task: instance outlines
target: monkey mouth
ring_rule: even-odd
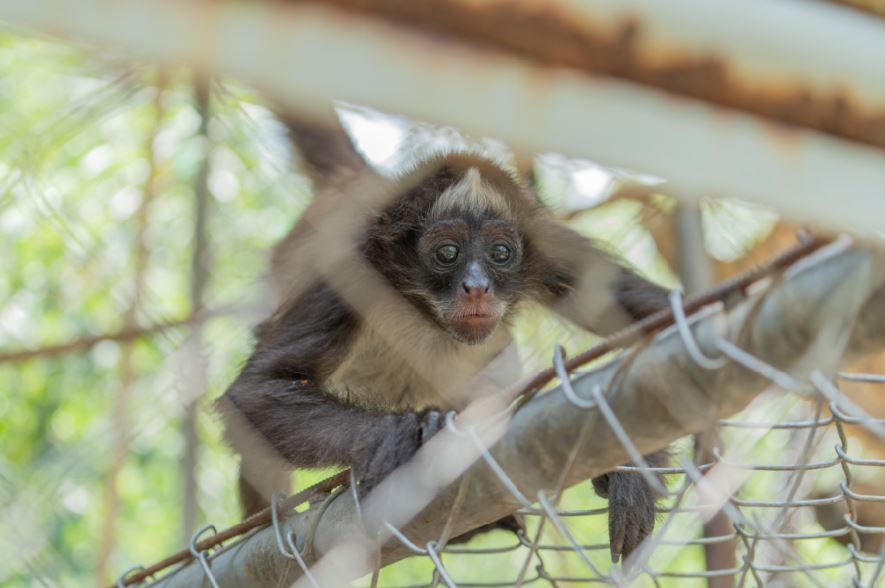
[[[499,321],[499,315],[490,309],[482,308],[464,310],[455,314],[450,320],[450,324],[452,329],[458,338],[467,343],[478,343],[486,339],[496,328]]]
[[[472,314],[468,314],[462,315],[457,318],[453,322],[457,324],[481,326],[488,324],[493,324],[497,322],[497,317],[490,313],[476,313]]]

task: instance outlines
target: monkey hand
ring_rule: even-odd
[[[609,499],[608,517],[610,545],[612,562],[617,562],[622,557],[627,558],[655,528],[655,494],[647,480],[639,473],[614,471],[592,479],[594,489],[599,496]]]
[[[382,422],[383,431],[366,449],[361,463],[354,464],[354,472],[359,482],[360,495],[365,495],[401,465],[409,461],[421,446],[445,426],[447,413],[435,410],[428,410],[421,412],[412,412],[385,416]]]

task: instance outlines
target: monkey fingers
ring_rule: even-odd
[[[592,480],[597,494],[609,500],[609,510],[608,517],[611,557],[613,562],[619,561],[622,556],[626,558],[652,533],[655,523],[654,503],[655,499],[653,490],[641,474],[628,472],[611,472]]]
[[[398,415],[388,415],[381,424],[385,429],[365,452],[362,463],[352,464],[358,480],[360,494],[364,496],[384,480],[389,474],[411,459],[418,449],[422,445],[445,426],[445,414],[435,410],[428,410],[422,413],[411,412]]]

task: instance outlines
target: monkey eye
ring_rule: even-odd
[[[512,254],[511,250],[507,245],[501,244],[495,244],[490,251],[490,257],[493,262],[497,264],[503,264],[510,260]]]
[[[447,265],[454,263],[458,256],[459,250],[457,246],[450,244],[440,246],[436,251],[435,254],[436,259],[442,264]]]

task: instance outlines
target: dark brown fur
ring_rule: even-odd
[[[507,321],[522,300],[537,300],[586,328],[605,336],[667,305],[666,292],[619,265],[584,238],[553,219],[528,187],[496,162],[471,153],[444,154],[426,159],[396,180],[382,179],[364,165],[341,130],[295,125],[294,139],[313,177],[317,194],[314,203],[274,253],[272,269],[281,303],[274,315],[260,327],[255,351],[219,403],[229,440],[243,457],[242,490],[247,513],[266,505],[269,491],[280,486],[280,464],[301,468],[352,466],[365,491],[403,463],[442,426],[443,411],[463,408],[476,393],[475,375],[508,348]],[[512,243],[513,266],[475,265],[494,285],[488,307],[503,308],[499,330],[466,343],[448,322],[463,317],[465,279],[417,263],[431,254],[420,249],[431,225],[436,239],[468,232],[481,244],[518,234],[519,243]],[[596,480],[596,490],[610,498],[613,554],[628,553],[652,530],[654,498],[646,481],[635,473],[612,473]],[[343,242],[353,236],[356,255],[317,260],[333,250],[328,221],[336,215],[353,229],[341,228]],[[385,198],[359,201],[365,194],[376,192]]]

